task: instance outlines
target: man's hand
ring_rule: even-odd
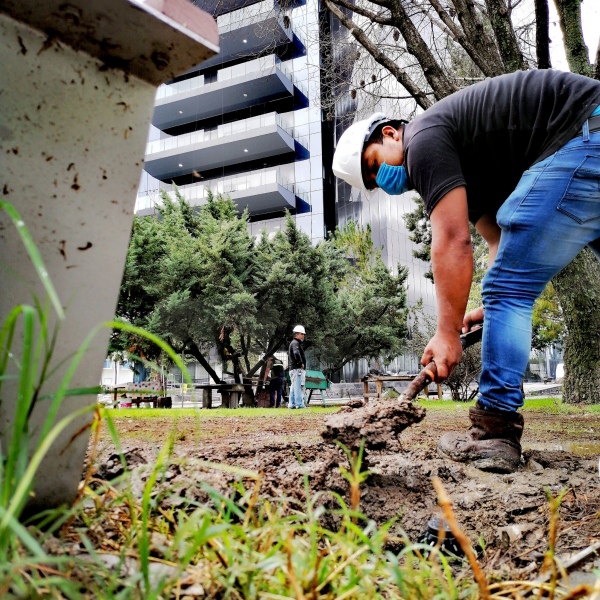
[[[462,355],[462,349],[459,332],[442,332],[438,331],[430,341],[424,351],[421,361],[422,366],[426,366],[434,360],[437,370],[436,382],[441,382],[448,377],[456,365],[460,362]]]
[[[473,329],[475,325],[481,325],[484,320],[484,310],[483,306],[482,306],[466,313],[463,320],[462,333],[466,333]]]

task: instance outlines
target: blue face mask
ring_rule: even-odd
[[[394,166],[384,163],[380,165],[376,178],[376,184],[385,192],[391,195],[399,195],[409,190],[407,174],[404,165]]]

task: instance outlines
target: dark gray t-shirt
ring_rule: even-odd
[[[532,70],[518,72],[489,79],[459,91],[438,102],[405,126],[403,141],[406,167],[410,181],[422,197],[429,214],[442,197],[456,187],[466,186],[470,220],[474,223],[484,214],[494,215],[516,186],[523,173],[533,164],[553,154],[576,134],[585,120],[600,103],[600,81],[574,74],[550,70]]]

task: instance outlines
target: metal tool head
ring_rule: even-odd
[[[463,351],[464,350],[469,347],[480,341],[481,341],[483,332],[483,324],[479,325],[476,325],[474,329],[472,329],[468,332],[460,335],[460,338]]]

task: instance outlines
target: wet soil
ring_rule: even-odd
[[[598,464],[600,449],[600,414],[579,411],[575,414],[549,414],[525,410],[524,457],[518,472],[508,475],[485,473],[466,465],[438,457],[435,445],[443,432],[464,430],[467,425],[467,406],[458,405],[455,410],[429,410],[423,420],[409,426],[380,450],[367,450],[366,464],[371,474],[361,488],[361,511],[380,525],[396,517],[389,546],[401,546],[402,532],[415,542],[425,530],[429,519],[439,513],[431,477],[439,476],[451,498],[458,521],[475,546],[483,542],[481,561],[485,569],[498,575],[524,578],[537,573],[548,545],[549,497],[564,493],[559,512],[560,517],[556,555],[566,558],[600,540],[600,487]],[[311,408],[303,411],[273,410],[271,415],[254,417],[232,411],[203,414],[201,420],[183,415],[174,421],[174,410],[168,417],[128,418],[127,411],[114,412],[114,416],[121,443],[133,471],[154,463],[158,451],[175,426],[175,448],[167,484],[178,496],[203,501],[207,500],[202,481],[225,491],[234,478],[233,474],[205,468],[201,463],[207,460],[263,473],[261,493],[267,496],[283,496],[304,502],[307,476],[311,493],[336,492],[348,498],[348,484],[340,473],[339,465],[348,466],[348,460],[341,450],[323,441],[321,434],[330,411]],[[115,450],[105,429],[101,437],[96,461],[99,477],[110,479],[122,468],[111,456]],[[177,506],[185,502],[172,497],[164,500]],[[580,571],[590,570],[595,563],[589,561]],[[508,536],[506,526],[516,525]]]

